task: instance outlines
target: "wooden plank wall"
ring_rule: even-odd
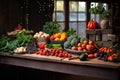
[[[8,6],[6,5],[8,5],[7,1],[3,0],[0,0],[0,34],[1,34],[5,33],[8,25],[8,18],[9,20],[8,15]],[[4,27],[4,28],[3,29],[3,27]]]
[[[0,3],[0,35],[6,33],[7,31],[11,31],[14,30],[15,27],[20,23],[22,23],[23,27],[23,28],[27,28],[26,19],[26,13],[27,11],[25,10],[28,10],[28,17],[29,22],[28,25],[28,29],[31,29],[36,32],[37,31],[43,30],[42,29],[42,28],[45,23],[45,22],[50,21],[52,21],[52,17],[54,6],[54,1],[52,0],[45,0],[47,1],[39,0],[11,0],[13,1],[9,0],[1,0]],[[28,1],[28,9],[26,7],[26,1]],[[40,3],[40,5],[36,2],[39,1]],[[40,7],[42,8],[41,10],[38,8]],[[43,4],[47,4],[48,5],[43,5]],[[40,11],[40,12],[39,14],[39,9]]]

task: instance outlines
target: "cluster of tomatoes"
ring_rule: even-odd
[[[61,49],[55,49],[51,48],[53,49],[42,49],[36,52],[36,54],[44,55],[49,56],[64,57],[67,58],[71,58],[72,56],[72,54],[70,54],[66,51]]]
[[[39,43],[38,46],[39,49],[45,49],[46,45],[46,43]]]

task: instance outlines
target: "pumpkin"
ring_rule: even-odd
[[[87,28],[90,29],[96,29],[97,27],[97,22],[93,20],[92,20],[88,22]]]

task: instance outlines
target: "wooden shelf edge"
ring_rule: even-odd
[[[86,29],[86,34],[108,34],[109,32],[109,34],[113,33],[112,29]]]

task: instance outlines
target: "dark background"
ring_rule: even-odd
[[[52,15],[54,7],[54,1],[52,0],[18,0],[0,0],[0,35],[4,34],[8,31],[12,31],[18,24],[22,24],[24,28],[32,29],[32,30],[36,32],[41,30],[43,25],[48,21],[52,21]],[[37,79],[41,80],[81,80],[79,79],[84,80],[99,80],[101,79],[91,78],[87,78],[83,77],[85,78],[76,75],[64,74],[52,72],[39,70],[32,69],[28,68],[13,66],[0,64],[0,79],[4,78],[2,79],[6,80],[4,79],[22,80],[26,80],[30,79],[37,80]],[[110,0],[105,0],[107,1],[111,4],[115,5],[111,7],[113,8],[112,18],[112,26],[115,34],[120,35],[120,10],[120,5],[118,5],[120,2],[110,2]],[[26,22],[26,12],[28,15],[28,25]],[[36,2],[39,1],[40,3],[40,5]],[[118,8],[116,10],[116,6]],[[117,12],[117,14],[115,14],[116,12],[117,11]],[[50,6],[50,7],[48,6],[49,4]],[[118,12],[117,10],[118,9],[119,10]],[[29,7],[26,7],[27,6]],[[39,8],[40,7],[42,8]]]
[[[44,23],[45,25],[45,22],[50,21],[52,20],[52,16],[54,7],[54,1],[52,0],[0,0],[0,34],[7,33],[5,32],[10,31],[14,30],[14,29],[18,24],[22,24],[24,28],[32,29],[32,30],[36,32],[37,31],[41,30]],[[28,14],[28,18],[26,18],[26,14]],[[26,19],[28,19],[28,25],[26,20]],[[39,1],[40,4],[36,3]]]
[[[24,28],[32,29],[32,30],[36,32],[36,31],[40,31],[41,30],[43,25],[48,21],[52,21],[52,16],[54,8],[54,0],[0,0],[0,35],[7,32],[7,31],[11,31],[15,29],[14,28],[19,24],[22,24]],[[111,16],[112,18],[112,24],[113,30],[115,34],[119,34],[120,35],[119,31],[120,31],[120,4],[119,6],[120,1],[114,2],[113,0],[109,0],[108,2],[104,0],[102,1],[104,1],[108,3],[110,4],[108,5],[113,5],[112,8],[113,9],[112,12]],[[26,14],[28,14],[28,17],[26,17]],[[28,20],[28,25],[26,20],[26,19]],[[39,1],[40,4],[36,3]],[[89,0],[86,0],[87,1],[89,2]],[[98,1],[99,1],[99,0],[95,0]],[[93,0],[90,0],[91,1]],[[101,1],[103,0],[100,0]]]

